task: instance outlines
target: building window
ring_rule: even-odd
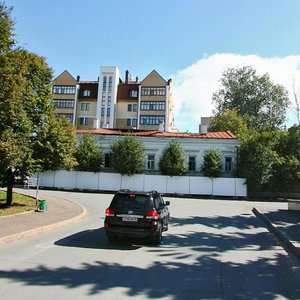
[[[196,169],[196,157],[194,156],[189,156],[188,165],[188,170],[191,171],[195,171]]]
[[[164,87],[142,87],[141,91],[141,95],[144,96],[165,96],[166,94],[166,88]]]
[[[73,114],[67,114],[60,113],[56,114],[57,119],[58,118],[61,117],[65,118],[71,122],[72,124],[73,120]]]
[[[232,170],[232,157],[225,157],[225,172],[231,172]]]
[[[74,100],[70,100],[58,99],[54,99],[54,106],[57,108],[74,108]]]
[[[111,96],[109,94],[108,98],[108,102],[107,105],[110,106],[111,106]]]
[[[138,96],[138,91],[136,90],[130,90],[129,93],[129,98],[137,98]]]
[[[162,122],[165,122],[165,116],[155,116],[141,115],[140,118],[140,124],[143,125],[158,125]]]
[[[84,90],[83,95],[85,97],[89,97],[91,93],[89,90]]]
[[[90,103],[81,103],[81,110],[84,111],[89,111],[90,105]]]
[[[105,108],[101,108],[101,116],[104,116],[105,114]]]
[[[165,102],[163,101],[142,101],[141,104],[141,110],[152,110],[165,111]]]
[[[137,104],[128,104],[128,111],[131,112],[132,111],[133,112],[137,112]]]
[[[105,75],[103,78],[103,89],[102,87],[103,91],[106,91],[107,82],[107,78]]]
[[[137,125],[137,119],[135,118],[129,119],[131,118],[127,119],[127,126],[130,127],[136,127]]]
[[[105,105],[106,98],[105,95],[102,95],[102,106],[106,106]]]
[[[89,118],[81,117],[80,119],[79,117],[79,121],[80,125],[88,125],[89,123]]]
[[[53,88],[53,93],[56,94],[75,94],[76,88],[75,86],[66,86],[58,85],[54,85]]]
[[[107,116],[110,116],[110,113],[111,109],[109,108],[107,108]]]
[[[150,170],[154,170],[155,164],[155,155],[148,155],[147,160],[147,169]]]
[[[104,160],[104,167],[106,168],[110,168],[112,167],[111,160],[111,154],[109,153],[105,153]]]
[[[109,76],[109,80],[108,91],[111,91],[112,89],[112,76]]]

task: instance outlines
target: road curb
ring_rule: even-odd
[[[288,237],[279,230],[276,226],[272,224],[271,220],[268,218],[256,208],[253,208],[252,211],[259,219],[263,221],[269,231],[275,235],[283,246],[285,248],[295,256],[299,259],[300,259],[300,249],[293,244]]]
[[[4,237],[0,238],[0,244],[11,242],[18,240],[19,240],[43,233],[47,232],[78,222],[87,216],[87,211],[85,207],[79,204],[69,200],[64,199],[67,201],[73,202],[82,208],[82,213],[74,217],[61,221],[51,224],[32,229],[22,232],[14,234]]]

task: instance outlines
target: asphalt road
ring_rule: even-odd
[[[104,212],[111,199],[112,195],[41,191],[42,193],[79,202],[87,208],[89,215],[78,223],[33,237],[0,246],[0,299],[97,299],[254,299],[300,299],[300,268],[299,261],[291,257],[280,247],[261,221],[254,216],[251,211],[253,207],[270,209],[285,208],[285,204],[254,203],[242,201],[231,201],[164,198],[171,201],[170,209],[172,217],[168,232],[164,234],[163,244],[159,247],[127,241],[112,246],[106,239],[103,228]]]

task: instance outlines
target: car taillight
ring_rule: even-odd
[[[113,209],[109,208],[107,208],[105,212],[105,214],[107,217],[110,216],[115,216],[115,211]]]
[[[150,210],[150,212],[149,210],[145,216],[145,218],[151,220],[149,219],[153,220],[157,220],[158,218],[158,214],[156,210]]]

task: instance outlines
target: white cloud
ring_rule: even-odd
[[[300,56],[289,56],[281,58],[277,57],[265,58],[254,55],[248,55],[246,56],[228,53],[223,53],[204,57],[192,65],[178,72],[172,76],[173,80],[173,90],[175,105],[175,123],[181,132],[188,130],[193,132],[197,132],[200,121],[200,117],[211,116],[214,107],[211,101],[213,93],[217,91],[220,87],[219,80],[224,70],[230,67],[252,66],[256,69],[258,74],[261,75],[268,73],[272,81],[282,85],[292,94],[293,79],[300,85]],[[291,110],[288,115],[290,125],[296,122],[295,113]]]

